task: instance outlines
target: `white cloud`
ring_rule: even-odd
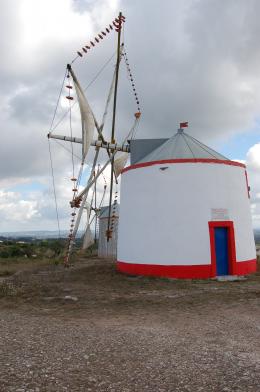
[[[5,183],[6,189],[0,192],[0,231],[26,230],[57,229],[56,214],[51,181],[50,177],[44,177],[41,181],[45,188],[37,191],[30,191],[24,194],[7,190],[10,185],[10,182]],[[260,227],[260,159],[259,148],[260,144],[256,144],[250,148],[247,154],[247,158],[244,162],[247,166],[249,181],[251,188],[251,205],[254,227]],[[71,214],[69,203],[72,197],[72,190],[71,173],[67,172],[67,177],[57,177],[56,182],[56,191],[59,211],[60,225],[62,229],[68,229],[70,224]],[[104,190],[104,185],[107,184],[107,188],[103,205],[107,205],[109,200],[110,167],[107,167],[97,183],[97,206],[99,206]],[[30,184],[30,178],[25,178],[17,180],[17,185]],[[114,190],[120,190],[120,177],[119,184],[114,186]],[[80,228],[83,228],[86,217],[84,217]],[[89,200],[91,200],[93,189],[89,193]],[[80,190],[83,190],[81,185]]]
[[[2,231],[6,231],[4,227],[6,223],[12,221],[12,225],[15,222],[19,222],[31,220],[40,217],[39,212],[37,208],[37,200],[23,200],[20,194],[16,192],[8,192],[0,191],[0,219],[2,228]]]
[[[247,155],[246,162],[248,173],[249,183],[251,190],[250,195],[251,193],[251,206],[253,221],[254,226],[260,228],[260,143],[257,143],[249,149]]]
[[[250,171],[255,172],[258,176],[260,172],[260,142],[250,148],[247,154],[247,164],[250,169]],[[260,182],[259,180],[259,184],[260,186]]]

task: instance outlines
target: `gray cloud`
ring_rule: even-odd
[[[177,0],[160,2],[156,0],[131,1],[121,0],[120,7],[127,18],[125,26],[124,39],[142,110],[142,120],[137,137],[168,137],[174,133],[180,121],[186,120],[190,122],[190,132],[204,142],[210,144],[218,139],[226,139],[235,134],[245,132],[259,119],[260,105],[260,57],[259,26],[260,3],[255,0],[230,0],[224,3],[217,0]],[[52,11],[56,22],[39,13],[26,21],[30,30],[25,34],[25,20],[24,1],[11,0],[2,4],[0,19],[0,40],[3,56],[1,62],[0,82],[2,95],[0,116],[2,138],[4,142],[0,144],[0,179],[8,181],[12,177],[16,182],[19,177],[30,179],[40,178],[47,183],[50,173],[46,135],[50,125],[66,63],[72,59],[76,51],[93,36],[91,31],[98,32],[118,13],[113,7],[113,1],[72,0],[58,1]],[[85,57],[73,65],[84,87],[88,84],[115,50],[115,36],[111,35]],[[120,78],[118,104],[117,133],[119,141],[129,131],[136,109],[126,72],[122,63]],[[97,118],[101,117],[115,62],[114,58],[87,92]],[[69,177],[71,172],[71,157],[66,151],[52,142],[55,171],[59,185]],[[50,208],[50,201],[37,207],[44,219],[49,222],[55,211]],[[64,121],[55,132],[69,134],[68,122]],[[79,135],[80,127],[75,114],[73,118],[73,133]],[[68,200],[60,194],[63,217]],[[109,139],[111,120],[105,128],[105,135]],[[37,23],[42,24],[41,16],[44,20],[45,30],[37,29]],[[45,201],[52,195],[50,191],[41,196]],[[45,1],[39,0],[38,6],[47,8]],[[76,154],[80,154],[80,147],[75,147]],[[254,196],[255,204],[259,203],[258,196]],[[63,113],[60,107],[57,119]],[[93,151],[88,158],[90,163],[93,156]]]
[[[135,12],[138,7],[137,1],[123,2],[128,17],[127,26],[126,40],[130,53],[129,57],[134,65],[137,83],[141,91],[144,104],[143,133],[169,136],[180,120],[189,120],[194,134],[206,141],[225,135],[241,132],[251,125],[259,114],[259,41],[256,34],[257,18],[260,5],[257,1],[229,1],[224,4],[218,1],[186,1],[163,2],[161,8],[157,1],[143,1],[141,12]]]

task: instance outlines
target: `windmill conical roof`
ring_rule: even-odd
[[[191,136],[186,133],[182,130],[179,130],[176,134],[169,139],[151,152],[139,161],[138,163],[156,161],[171,159],[208,159],[229,160],[229,159],[210,148]]]

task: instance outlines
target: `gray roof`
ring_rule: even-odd
[[[138,162],[146,156],[168,140],[168,138],[163,138],[165,139],[133,139],[129,141],[130,145],[130,153],[131,151],[130,158],[130,164],[132,165]]]
[[[182,130],[179,130],[176,134],[162,144],[137,162],[139,163],[150,162],[152,161],[172,159],[212,159],[229,160],[229,159],[210,148],[205,145],[186,133]]]

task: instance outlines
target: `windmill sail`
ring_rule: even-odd
[[[114,171],[117,178],[118,178],[126,164],[128,157],[128,153],[123,153],[125,154],[122,154],[117,158],[114,160]]]
[[[114,217],[112,208],[113,186],[113,182],[121,173],[127,161],[127,154],[118,154],[118,151],[129,151],[129,145],[125,145],[129,138],[127,135],[122,146],[117,144],[115,137],[116,121],[117,96],[119,72],[119,66],[122,58],[126,64],[128,77],[130,79],[137,106],[135,125],[140,116],[139,102],[125,50],[124,43],[121,44],[121,30],[126,18],[120,12],[117,18],[104,30],[92,41],[77,52],[77,56],[67,66],[66,72],[64,76],[62,87],[63,88],[66,76],[72,78],[81,114],[82,132],[82,138],[77,138],[72,136],[71,117],[72,101],[75,97],[71,96],[71,91],[72,87],[70,83],[66,86],[69,90],[69,94],[65,97],[69,100],[69,108],[65,114],[69,113],[70,129],[71,133],[70,137],[58,135],[53,135],[52,132],[63,119],[65,116],[53,127],[53,123],[55,118],[62,91],[61,89],[48,137],[65,141],[82,144],[82,160],[78,176],[74,176],[74,164],[73,159],[73,176],[71,179],[74,185],[73,190],[73,196],[70,204],[73,209],[68,239],[67,251],[64,260],[65,265],[68,265],[75,241],[76,236],[84,210],[86,210],[87,218],[85,233],[83,237],[83,249],[87,249],[94,241],[90,227],[93,220],[97,218],[98,209],[95,195],[95,208],[91,208],[93,203],[93,195],[90,205],[87,201],[92,185],[96,196],[96,183],[99,176],[103,173],[107,166],[111,163],[111,178],[110,185],[109,206],[108,233],[112,232],[114,228]],[[117,32],[117,40],[116,63],[102,119],[100,126],[97,120],[86,97],[83,89],[72,68],[72,64],[78,59],[83,57],[85,53],[89,52],[89,49],[96,46],[112,29]],[[86,158],[91,145],[95,147],[95,155],[88,181],[83,190],[78,189],[81,182],[81,176]],[[112,122],[112,126],[110,142],[105,139],[103,132],[105,121],[108,115],[110,103],[113,97]],[[105,164],[96,170],[100,148],[105,148],[109,158]],[[100,204],[101,205],[104,199],[107,187],[105,178],[104,192]],[[95,127],[98,134],[98,140],[93,140]],[[96,214],[90,221],[91,212],[94,210]],[[130,131],[129,135],[133,134],[135,126]],[[97,74],[94,80],[98,77],[104,67]],[[57,213],[57,220],[59,226],[59,219]],[[116,154],[118,159],[114,159]],[[113,59],[114,54],[109,61]],[[78,213],[75,212],[78,207]],[[109,235],[106,240],[109,241]]]
[[[88,224],[85,234],[84,233],[83,244],[82,249],[86,249],[90,247],[94,242],[94,241],[90,227],[90,225]]]
[[[90,220],[91,209],[92,201],[90,205],[90,203],[86,202],[85,204],[85,208],[87,212],[87,219],[86,230],[83,237],[83,242],[82,249],[88,249],[94,242],[94,241],[90,227],[89,218]]]
[[[73,79],[77,96],[80,109],[82,126],[82,159],[84,160],[88,152],[90,146],[93,139],[95,124],[94,117],[90,106],[76,76],[72,69],[70,67],[70,72]]]

